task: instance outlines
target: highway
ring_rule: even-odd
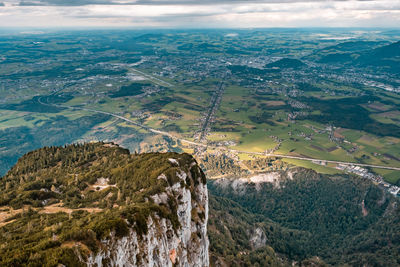
[[[217,147],[208,145],[198,142],[196,142],[184,139],[167,132],[151,128],[142,124],[140,124],[132,120],[116,114],[108,112],[87,108],[81,107],[74,107],[62,105],[52,104],[42,102],[42,98],[38,98],[38,102],[44,105],[66,108],[73,110],[80,110],[108,115],[125,121],[155,134],[167,136],[181,142],[196,146],[207,147],[217,149],[221,149],[225,150],[229,152],[241,153],[255,155],[259,155],[271,157],[284,158],[301,160],[310,161],[318,161],[326,163],[342,164],[347,165],[351,165],[363,167],[368,167],[384,169],[395,170],[400,171],[400,167],[385,166],[379,165],[356,163],[353,162],[337,161],[323,159],[302,157],[288,155],[278,154],[269,154],[261,152],[243,151],[241,150],[231,149],[227,147]]]
[[[199,142],[190,141],[167,132],[148,127],[148,126],[138,123],[130,119],[124,117],[120,115],[109,112],[82,107],[75,107],[63,105],[53,104],[47,102],[43,102],[42,97],[38,97],[38,102],[43,105],[65,108],[73,110],[81,110],[96,113],[108,115],[119,119],[146,130],[152,133],[167,136],[183,143],[186,143],[190,145],[204,147],[208,147],[216,149],[221,149],[230,152],[240,153],[254,155],[259,155],[271,157],[294,159],[314,162],[319,161],[319,162],[328,163],[358,166],[392,170],[400,171],[400,167],[396,167],[379,165],[367,164],[350,162],[329,160],[323,159],[294,156],[281,154],[277,154],[273,153],[271,154],[260,152],[245,151],[233,149],[226,147],[220,147],[212,146]],[[136,70],[135,71],[149,78],[152,78],[152,80],[159,80],[161,86],[161,82],[166,85],[171,86],[173,85],[150,75]],[[224,91],[220,88],[224,85],[222,85],[222,82],[218,91]],[[53,93],[55,94],[62,90],[60,90]],[[208,115],[208,120],[210,119]]]

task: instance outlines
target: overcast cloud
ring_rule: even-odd
[[[7,0],[0,4],[0,27],[73,27],[77,26],[84,27],[96,26],[101,27],[156,27],[205,28],[238,27],[242,28],[263,27],[400,27],[400,0],[342,1],[304,0],[252,0],[248,1],[238,0],[223,0],[219,1],[203,0],[176,0],[172,1],[160,0],[27,0],[23,1],[15,0]]]

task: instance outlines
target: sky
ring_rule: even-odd
[[[147,28],[237,28],[300,27],[400,27],[400,0],[259,0],[222,0],[218,1],[204,0],[175,0],[171,1],[163,0],[0,0],[0,27],[4,28],[13,27],[120,27]]]

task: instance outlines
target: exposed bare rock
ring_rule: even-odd
[[[262,228],[258,227],[255,227],[255,228],[249,231],[249,241],[250,245],[254,250],[265,246],[267,241],[267,238]]]

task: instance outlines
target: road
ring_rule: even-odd
[[[170,83],[162,80],[158,78],[133,68],[130,68],[130,70],[145,77],[146,78],[150,79],[153,82],[158,85],[167,87],[171,87],[174,86]]]
[[[233,149],[226,147],[216,147],[201,143],[201,140],[198,142],[191,141],[174,135],[167,132],[158,130],[139,123],[114,113],[104,111],[81,107],[76,107],[54,104],[42,101],[42,97],[38,97],[38,102],[43,105],[65,108],[73,110],[81,110],[96,113],[108,115],[119,119],[146,130],[153,133],[158,134],[169,137],[181,142],[196,146],[204,147],[208,147],[218,149],[222,149],[229,152],[241,153],[246,154],[255,155],[259,155],[271,157],[284,158],[301,160],[310,161],[318,161],[326,163],[349,165],[364,167],[368,167],[375,168],[393,170],[400,171],[400,167],[385,166],[381,165],[366,164],[350,162],[329,160],[324,159],[301,157],[281,154],[277,154],[273,153],[271,154],[260,152],[244,151]],[[137,71],[137,72],[147,76],[148,78],[152,78],[152,80],[159,80],[165,84],[165,85],[172,86],[171,84],[161,80],[153,76]],[[219,90],[220,92],[223,85],[221,82]],[[62,90],[60,90],[53,93],[55,94]],[[211,116],[208,116],[208,120],[209,120]],[[215,107],[215,102],[213,102]]]
[[[38,102],[44,105],[66,108],[73,110],[81,110],[90,112],[103,114],[111,116],[127,122],[153,133],[162,135],[167,136],[181,142],[196,146],[207,147],[218,149],[222,149],[230,152],[241,153],[255,155],[261,155],[271,157],[284,158],[301,160],[310,161],[321,161],[321,162],[338,164],[351,165],[363,167],[368,167],[384,169],[395,170],[400,171],[400,167],[385,166],[379,165],[366,164],[350,162],[329,160],[314,158],[310,158],[278,154],[273,153],[269,154],[261,152],[243,151],[241,150],[231,149],[227,147],[216,147],[197,142],[192,141],[184,139],[164,131],[157,130],[136,122],[132,120],[116,114],[108,112],[92,109],[81,107],[74,107],[54,104],[44,103],[40,97],[38,100]]]
[[[203,124],[202,125],[199,140],[201,141],[199,142],[204,142],[206,137],[210,122],[211,119],[217,110],[223,94],[224,92],[224,85],[223,80],[219,85],[217,90],[216,91],[213,95],[211,100],[211,104]]]

